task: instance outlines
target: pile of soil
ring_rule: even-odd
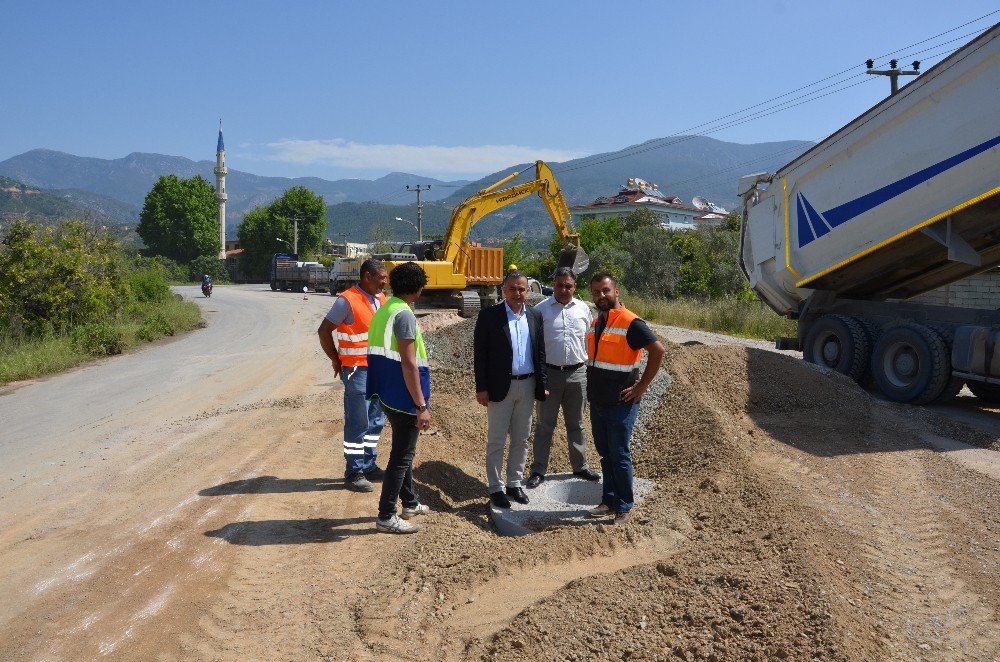
[[[469,320],[427,334],[431,353],[434,414],[431,434],[421,437],[414,472],[422,499],[432,507],[422,533],[402,540],[385,569],[385,585],[398,588],[357,605],[358,634],[375,653],[411,657],[522,659],[526,656],[559,659],[875,659],[909,654],[930,644],[894,640],[884,615],[896,605],[900,588],[879,583],[883,573],[846,522],[831,522],[812,494],[800,495],[796,471],[847,498],[839,484],[779,458],[783,448],[807,457],[872,456],[913,448],[914,442],[872,412],[879,405],[850,379],[786,356],[746,346],[682,346],[664,341],[669,384],[635,432],[644,440],[634,448],[636,474],[659,484],[626,525],[555,526],[533,536],[500,538],[488,519],[484,475],[486,410],[474,401],[472,336],[474,321]],[[549,471],[568,470],[564,428],[558,426]],[[996,584],[986,571],[969,569],[976,583]],[[877,498],[897,498],[890,487],[876,486]],[[905,562],[909,550],[902,550],[885,567]],[[921,540],[922,532],[914,528],[902,540]],[[598,468],[598,457],[589,448],[591,465]],[[877,460],[876,474],[891,465]],[[926,622],[938,622],[928,606]]]

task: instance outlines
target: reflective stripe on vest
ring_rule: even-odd
[[[640,363],[643,349],[635,350],[628,345],[626,338],[628,328],[632,321],[639,317],[629,309],[622,308],[608,311],[607,323],[598,341],[596,334],[596,327],[599,317],[594,319],[586,336],[588,352],[588,366],[595,368],[618,372],[630,372]]]
[[[354,286],[342,292],[340,296],[347,300],[351,307],[353,318],[352,324],[342,323],[337,327],[335,335],[338,350],[342,363],[346,367],[367,367],[367,350],[369,326],[375,313],[368,295]],[[380,305],[384,305],[386,298],[381,292],[377,297]]]
[[[393,333],[393,328],[396,317],[405,310],[409,310],[409,306],[400,299],[392,296],[373,317],[369,330],[367,393],[367,398],[378,397],[382,404],[390,409],[411,414],[416,414],[415,404],[403,378],[401,356],[398,350],[397,340]],[[420,328],[417,326],[414,343],[415,357],[419,375],[421,390],[426,403],[430,402],[430,373],[426,350]]]

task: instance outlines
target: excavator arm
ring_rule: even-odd
[[[533,181],[503,189],[498,188],[520,176],[518,171],[471,196],[454,209],[442,243],[442,259],[453,264],[455,273],[465,273],[468,257],[465,242],[472,228],[485,215],[535,193],[541,198],[564,245],[558,266],[570,266],[576,274],[584,271],[589,264],[589,258],[579,244],[579,235],[572,233],[569,222],[571,217],[567,204],[556,179],[550,168],[543,161],[535,161],[536,175]]]

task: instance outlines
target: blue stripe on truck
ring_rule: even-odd
[[[801,248],[826,233],[826,227],[835,228],[950,169],[1000,144],[1000,136],[996,137],[881,188],[819,214],[815,210],[802,193],[799,193],[797,202],[798,226],[798,246]],[[810,225],[815,228],[816,234],[802,231]]]

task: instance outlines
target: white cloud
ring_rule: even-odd
[[[266,144],[269,152],[262,157],[266,160],[305,165],[333,166],[356,170],[384,170],[426,173],[471,174],[486,174],[520,163],[532,162],[540,159],[546,161],[563,161],[586,156],[581,152],[513,145],[454,146],[450,147],[433,145],[424,146],[393,144],[365,144],[341,139],[321,140],[307,140],[288,139]]]

